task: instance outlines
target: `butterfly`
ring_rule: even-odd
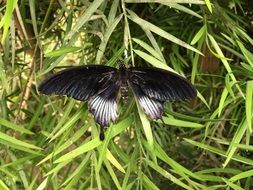
[[[134,67],[126,68],[126,67],[123,61],[119,61],[119,69],[108,66],[100,65],[91,65],[75,66],[61,71],[52,75],[41,83],[38,88],[39,92],[46,95],[50,95],[54,94],[59,95],[65,95],[81,101],[87,101],[89,110],[93,115],[95,120],[100,126],[100,139],[104,140],[104,130],[108,127],[111,122],[115,122],[119,116],[118,111],[118,103],[120,95],[124,102],[127,102],[128,98],[128,91],[130,87],[140,106],[147,116],[152,120],[161,119],[164,109],[163,105],[166,100],[190,99],[196,96],[196,90],[194,86],[183,77],[175,73],[163,69],[147,67]]]

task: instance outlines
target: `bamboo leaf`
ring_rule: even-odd
[[[145,29],[147,29],[166,39],[181,46],[193,51],[197,53],[202,55],[202,53],[198,50],[188,44],[177,38],[169,33],[168,33],[160,28],[149,22],[139,17],[133,12],[129,10],[128,9],[129,17],[132,21],[136,23],[140,26]]]

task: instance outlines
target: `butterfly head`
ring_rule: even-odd
[[[125,63],[121,60],[118,61],[119,69],[124,69],[122,70],[126,69]]]

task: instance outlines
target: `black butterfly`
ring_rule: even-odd
[[[126,68],[123,62],[119,60],[119,69],[107,66],[97,65],[91,65],[77,66],[66,69],[53,75],[41,83],[37,89],[42,93],[48,95],[54,94],[61,95],[66,95],[75,99],[83,101],[88,101],[88,106],[90,111],[94,116],[95,121],[101,126],[100,135],[100,139],[104,140],[104,129],[108,127],[111,122],[115,122],[118,117],[118,109],[119,91],[124,102],[126,102],[128,98],[128,87],[130,86],[140,106],[150,119],[160,119],[163,113],[163,104],[165,100],[189,99],[196,96],[196,90],[193,85],[184,78],[172,72],[156,68],[142,67],[134,67]]]

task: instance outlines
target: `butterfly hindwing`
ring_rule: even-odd
[[[140,86],[134,83],[130,83],[131,87],[133,90],[135,96],[138,102],[142,109],[147,115],[150,119],[154,119],[156,120],[160,118],[161,118],[163,111],[163,102],[159,100],[153,99],[148,96],[145,94]]]
[[[114,122],[117,120],[118,116],[118,95],[120,87],[119,81],[117,80],[117,76],[115,73],[116,77],[115,75],[109,82],[108,81],[104,89],[102,90],[97,94],[88,99],[88,106],[91,112],[94,116],[94,120],[99,124],[101,128],[100,133],[100,139],[103,140],[104,138],[104,128],[108,127],[110,123],[110,122]]]

